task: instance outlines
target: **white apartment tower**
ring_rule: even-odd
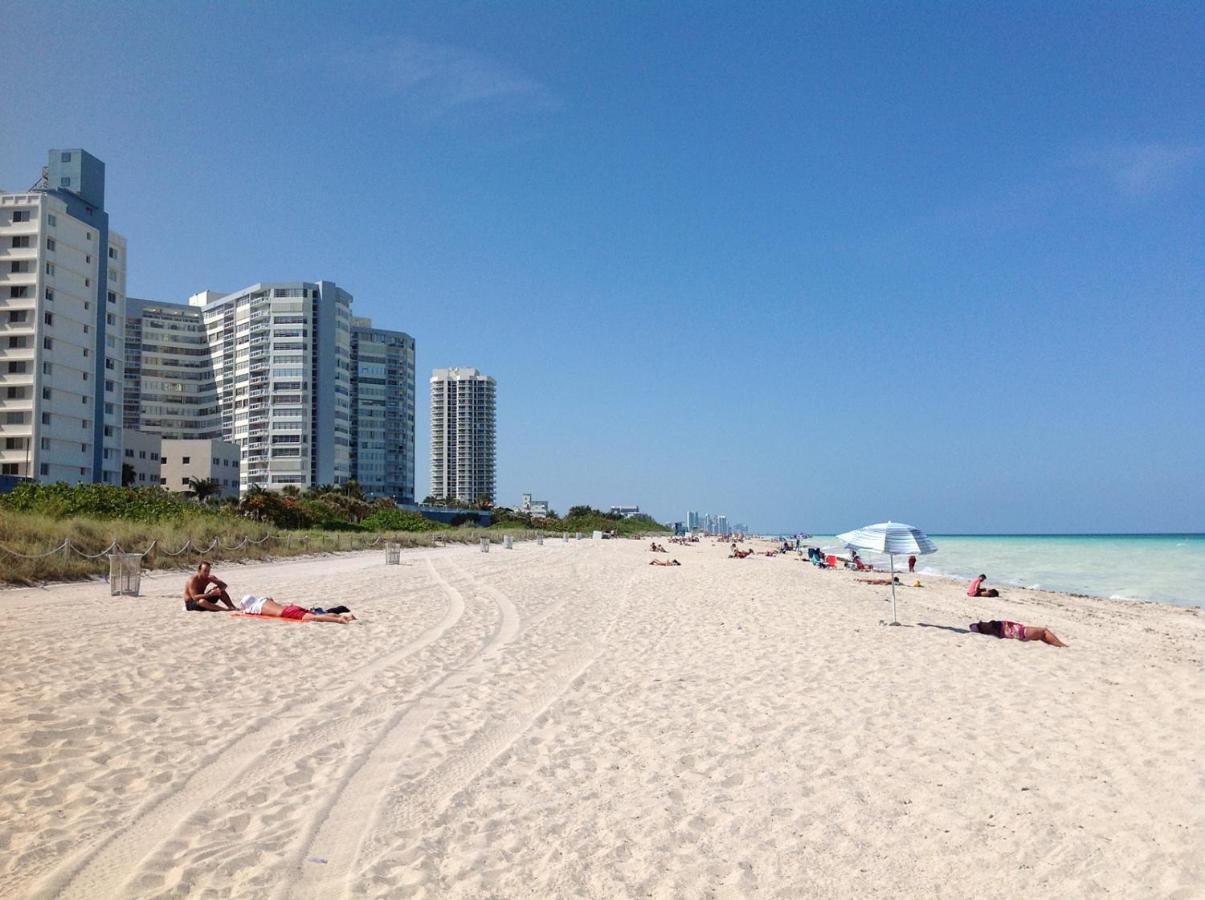
[[[27,192],[0,193],[0,475],[50,482],[122,482],[122,395],[126,269],[126,240],[111,229],[104,207],[105,164],[79,148],[51,151],[41,181]]]
[[[473,368],[434,369],[431,379],[431,495],[437,498],[453,497],[464,502],[493,501],[495,497],[496,432],[495,423],[495,380]]]
[[[128,298],[126,310],[124,393],[124,427],[169,439],[192,440],[218,438],[221,434],[221,418],[205,323],[200,309],[187,305]]]
[[[241,446],[241,492],[255,485],[268,489],[344,483],[351,479],[351,295],[331,282],[322,282],[259,283],[231,294],[203,293],[190,297],[190,305],[201,308],[219,405],[221,437]]]

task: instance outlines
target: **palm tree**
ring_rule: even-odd
[[[200,479],[191,477],[186,480],[189,488],[188,493],[202,504],[206,503],[210,497],[214,496],[220,493],[220,485],[218,481],[214,479]]]

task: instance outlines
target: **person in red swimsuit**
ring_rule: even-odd
[[[1039,641],[1057,647],[1068,647],[1049,628],[1034,626],[1027,626],[1014,622],[1002,620],[994,620],[987,622],[980,622],[972,623],[969,627],[971,632],[1003,638],[1014,639],[1022,641]]]

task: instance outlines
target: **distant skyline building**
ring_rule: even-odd
[[[431,402],[431,495],[440,499],[451,497],[469,503],[484,501],[492,503],[496,492],[496,424],[495,420],[496,392],[495,380],[473,368],[434,369],[430,380]]]
[[[331,281],[260,283],[226,295],[206,291],[190,298],[190,305],[200,308],[205,325],[220,411],[222,439],[238,444],[242,452],[240,492],[257,485],[270,490],[292,485],[302,488],[323,484],[341,484],[351,480],[351,295]]]
[[[626,518],[636,515],[640,513],[640,509],[638,505],[612,505],[609,512],[613,515],[620,515]]]
[[[389,497],[400,503],[415,503],[415,340],[404,332],[374,328],[368,318],[353,318],[351,335],[352,395],[351,468],[358,485],[369,497]]]
[[[124,323],[126,272],[126,240],[110,228],[105,205],[105,163],[80,148],[51,150],[40,182],[28,191],[0,193],[0,474],[48,482],[104,482],[121,485],[122,464]]]
[[[206,329],[201,309],[195,306],[128,298],[126,314],[124,390],[124,427],[171,439],[206,439],[219,437],[221,433],[221,415]]]
[[[700,532],[715,535],[727,535],[738,531],[743,532],[743,526],[739,528],[730,526],[726,515],[707,513],[703,514],[696,511],[687,511],[685,529],[692,532]]]
[[[517,512],[536,518],[547,518],[550,512],[550,505],[548,500],[537,500],[532,493],[523,493],[521,499]]]

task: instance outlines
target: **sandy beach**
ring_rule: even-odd
[[[270,594],[305,606],[347,604],[362,618],[352,625],[304,624],[182,611],[179,572],[144,577],[142,598],[111,598],[99,583],[1,591],[0,897],[708,897],[1205,898],[1205,615],[1199,610],[1008,589],[1005,598],[969,600],[964,585],[930,579],[899,591],[900,628],[889,628],[888,589],[784,557],[729,560],[725,545],[668,546],[681,568],[652,568],[646,542],[555,540],[485,553],[466,547],[407,551],[393,568],[376,552],[215,569],[235,593]],[[965,633],[979,617],[1050,626],[1070,646],[1067,650]]]

